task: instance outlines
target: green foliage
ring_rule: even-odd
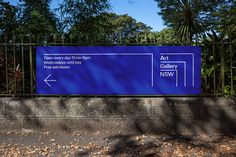
[[[98,16],[103,13],[108,11],[110,8],[109,0],[64,0],[63,2],[58,9],[60,11],[63,22],[66,29],[69,29],[75,25],[81,22],[87,21],[88,19],[92,20],[91,18]]]
[[[158,4],[161,10],[159,14],[162,15],[163,20],[164,20],[166,25],[174,29],[179,36],[179,38],[183,41],[192,42],[193,40],[193,36],[195,35],[199,36],[200,35],[211,28],[211,24],[209,21],[210,18],[209,13],[213,11],[219,4],[223,3],[223,0],[215,1],[193,0],[180,0],[176,1],[168,0],[155,0]]]
[[[164,44],[174,44],[178,43],[178,40],[176,35],[173,29],[171,28],[164,28],[162,31],[158,32],[155,33],[156,39],[156,43],[162,44],[166,43]]]
[[[207,33],[207,34],[210,39],[208,41],[220,42],[224,40],[225,36],[225,33],[218,33],[218,34],[213,30],[211,30],[211,34],[209,33]]]
[[[57,30],[57,21],[55,15],[50,9],[49,5],[51,1],[52,0],[23,0],[23,4],[20,5],[21,10],[20,11],[19,16],[20,14],[19,20],[20,26],[17,30],[18,33],[21,34],[29,34],[33,35],[37,37],[39,35],[44,35],[52,33],[55,33]]]
[[[216,26],[215,28],[220,31],[223,32],[229,32],[227,33],[235,32],[236,30],[236,4],[235,0],[225,0],[213,13],[212,11],[212,16],[215,17],[216,21],[214,21]]]
[[[127,15],[128,14],[122,15],[117,15],[113,14],[114,18],[115,19],[111,21],[113,29],[113,33],[114,37],[116,40],[117,43],[120,37],[123,41],[121,42],[133,43],[137,43],[142,42],[142,39],[144,39],[146,34],[149,33],[152,28],[149,26],[148,26],[141,22],[138,22],[133,18]]]
[[[110,22],[111,15],[107,13],[101,13],[103,14],[93,17],[91,17],[85,20],[78,23],[74,24],[71,29],[70,29],[68,34],[70,34],[74,36],[74,37],[78,37],[85,42],[97,43],[97,42],[105,40],[105,35],[107,35],[111,34],[112,30],[111,20]],[[88,40],[89,37],[89,42]]]
[[[19,30],[18,28],[18,33],[27,34],[29,33],[36,36],[39,35],[46,35],[47,33],[51,33],[55,32],[55,27],[53,27],[47,19],[37,11],[35,10],[31,12],[31,18],[25,23],[23,23],[21,24]]]
[[[202,60],[203,64],[202,69],[202,77],[206,79],[203,80],[203,85],[207,92],[213,92],[213,82],[215,79],[216,87],[215,92],[225,94],[225,96],[233,95],[236,88],[230,85],[232,85],[235,84],[235,80],[232,80],[232,84],[231,83],[231,79],[234,79],[235,71],[234,73],[235,69],[234,66],[236,65],[235,58],[235,44],[231,45],[229,41],[230,41],[226,32],[218,33],[215,32],[217,31],[212,30],[211,33],[207,33],[208,35],[208,39],[207,39],[203,42],[209,43],[204,46]],[[232,72],[231,74],[231,70],[232,68]]]
[[[9,4],[9,2],[6,2],[0,1],[0,20],[1,18],[0,23],[0,35],[2,39],[3,37],[6,42],[8,36],[11,36],[13,31],[14,31],[17,24],[16,17],[17,8]]]
[[[88,42],[86,38],[89,38],[89,42],[93,43],[102,42],[106,42],[121,43],[119,42],[135,43],[140,42],[144,36],[145,33],[149,33],[151,29],[152,28],[140,22],[138,22],[134,19],[126,14],[124,15],[117,15],[113,13],[103,13],[99,15],[94,17],[91,17],[74,25],[69,31],[69,34],[73,34],[75,36],[79,36],[83,40],[87,42]],[[139,34],[139,36],[136,35]]]

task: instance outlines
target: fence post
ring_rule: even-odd
[[[23,94],[25,94],[25,73],[24,69],[25,71],[24,64],[24,50],[23,41],[23,37],[21,34],[21,44],[22,42],[21,51],[22,65],[22,84],[23,88],[22,86],[23,90]]]
[[[224,47],[223,42],[222,40],[221,42],[221,54],[220,52],[221,56],[221,74],[222,88],[222,94],[224,94],[225,83],[225,79],[224,75],[225,71],[225,60],[224,62],[225,56],[223,55],[225,55],[223,51],[223,45]]]
[[[47,44],[48,42],[48,34],[46,34],[45,37],[45,43],[43,44]]]
[[[214,94],[216,94],[216,63],[215,58],[216,60],[215,49],[215,42],[213,38],[213,61],[214,73],[213,80],[213,84],[214,88],[213,86]]]
[[[154,41],[154,45],[156,45],[156,36],[154,31],[153,33]]]
[[[136,36],[136,44],[139,44],[139,33],[137,31]]]
[[[111,44],[114,44],[114,33],[112,33],[111,38]]]
[[[29,37],[30,48],[29,46],[29,53],[30,67],[30,86],[31,88],[30,90],[31,94],[30,92],[32,98],[33,96],[33,64],[32,51],[31,38],[31,34]]]
[[[72,38],[72,34],[70,34],[70,43],[74,42],[73,41]]]
[[[62,41],[62,44],[64,44],[64,38],[65,38],[63,33],[61,37]]]
[[[125,43],[128,44],[132,43],[131,42],[130,39],[131,41],[131,36],[129,32],[126,37]]]
[[[87,33],[86,35],[86,42],[88,45],[89,41],[89,37]]]
[[[204,78],[205,86],[204,85],[205,90],[205,94],[207,94],[207,90],[208,92],[207,87],[207,83],[208,85],[207,79],[207,75],[206,71],[207,67],[207,60],[206,53],[206,49],[204,46],[204,53],[203,51],[204,55],[204,62],[205,60],[204,65],[205,74]]]
[[[53,41],[55,45],[56,42],[56,34],[53,34]]]
[[[145,31],[145,44],[147,44],[148,43],[147,38],[147,33]]]
[[[16,47],[15,43],[16,37],[15,36],[15,32],[13,32],[13,37],[12,35],[13,40],[12,38],[13,42],[13,62],[14,76],[14,94],[16,94],[17,88],[16,72]]]
[[[232,43],[230,39],[230,74],[231,78],[230,76],[231,80],[231,96],[233,96],[234,92],[233,78],[233,62],[232,57],[233,59],[232,47]]]
[[[9,91],[9,87],[8,76],[8,58],[7,45],[7,40],[5,40],[5,47],[4,45],[5,51],[5,64],[6,78],[6,87],[7,95]]]

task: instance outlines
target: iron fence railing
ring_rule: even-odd
[[[35,80],[36,66],[36,46],[52,46],[69,45],[77,46],[88,45],[86,46],[105,45],[113,46],[122,45],[141,45],[139,46],[156,45],[158,46],[163,45],[184,45],[178,42],[174,43],[170,43],[158,42],[156,39],[152,40],[145,37],[145,40],[141,42],[140,40],[129,42],[123,39],[119,39],[116,41],[112,38],[108,40],[104,41],[90,43],[88,38],[85,42],[77,41],[73,40],[71,36],[68,38],[62,37],[58,38],[54,36],[50,38],[43,38],[43,40],[36,39],[29,36],[25,37],[22,36],[18,37],[14,37],[6,42],[0,42],[0,81],[0,96],[39,96],[35,94],[35,88],[36,78]],[[213,42],[204,42],[191,45],[197,45],[202,47],[202,64],[201,68],[202,80],[202,95],[207,96],[235,96],[236,86],[236,43],[223,41],[217,42],[211,41]]]

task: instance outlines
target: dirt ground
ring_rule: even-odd
[[[23,130],[23,132],[9,132],[0,134],[0,156],[8,157],[25,156],[45,156],[52,157],[56,156],[61,157],[68,156],[84,157],[91,156],[98,157],[103,156],[108,157],[112,156],[131,157],[197,157],[236,157],[236,136],[202,135],[180,136],[182,135],[168,135],[164,134],[160,135],[127,135],[97,132],[88,134],[80,132],[66,133],[40,132],[33,132],[29,130]]]

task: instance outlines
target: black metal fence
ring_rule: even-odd
[[[10,39],[6,40],[0,43],[0,84],[0,96],[39,96],[35,94],[35,84],[36,80],[35,75],[36,71],[35,67],[36,59],[36,46],[52,46],[67,45],[80,46],[85,45],[90,46],[107,45],[111,46],[124,45],[130,46],[135,45],[145,46],[150,45],[190,45],[188,44],[184,44],[180,42],[170,43],[166,43],[157,39],[148,37],[144,35],[142,40],[136,36],[125,38],[121,36],[92,37],[93,41],[87,36],[76,37],[71,35],[66,35],[59,36],[55,35],[41,36],[36,37],[28,35],[22,36],[24,35],[14,36]],[[202,47],[202,65],[201,69],[202,79],[202,95],[213,96],[235,96],[236,86],[236,43],[223,41],[217,42],[212,41],[210,42],[195,43],[191,45],[197,45]]]

